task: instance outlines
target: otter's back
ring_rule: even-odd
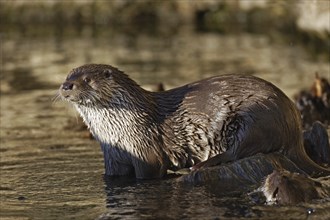
[[[229,151],[234,155],[236,159],[253,155],[257,153],[267,153],[281,150],[286,151],[294,145],[298,146],[301,145],[301,132],[299,115],[292,101],[279,89],[272,84],[266,81],[253,76],[231,75],[224,75],[202,80],[167,92],[169,96],[181,97],[181,101],[177,106],[176,112],[182,117],[187,118],[185,123],[176,131],[176,135],[180,136],[180,128],[186,136],[181,138],[192,144],[188,147],[193,154],[197,154],[198,159],[202,161],[217,154]],[[196,130],[196,126],[201,129]],[[201,149],[196,150],[196,146]],[[191,132],[191,128],[195,129]]]

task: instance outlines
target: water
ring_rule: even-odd
[[[53,103],[52,101],[57,89],[71,68],[87,63],[106,63],[119,67],[146,88],[151,89],[159,82],[164,82],[167,89],[213,75],[225,73],[237,73],[254,74],[272,82],[282,89],[291,97],[301,89],[309,87],[316,71],[329,79],[330,74],[329,63],[312,60],[299,45],[294,42],[287,44],[274,41],[265,36],[244,34],[237,35],[199,34],[186,27],[171,35],[151,35],[144,33],[133,35],[112,30],[103,31],[86,28],[78,31],[49,29],[18,31],[7,31],[1,37],[1,55],[2,59],[1,78],[1,103],[0,194],[0,219],[149,219],[163,218],[184,219],[217,219],[249,217],[253,218],[318,219],[330,217],[330,200],[319,201],[295,206],[266,206],[246,195],[233,192],[227,194],[219,193],[218,186],[195,186],[179,183],[174,179],[140,181],[130,178],[108,179],[103,176],[104,169],[99,145],[88,137],[88,132],[78,129],[77,114],[64,103]]]

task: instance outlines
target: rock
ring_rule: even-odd
[[[330,165],[330,152],[329,137],[327,131],[321,123],[317,121],[313,123],[312,127],[304,132],[303,134],[305,151],[314,162],[320,165],[325,167],[329,167]]]
[[[298,6],[298,11],[299,15],[297,21],[297,26],[301,29],[307,31],[317,32],[319,34],[324,36],[325,38],[330,32],[330,5],[329,1],[319,0],[316,0],[312,1],[302,1],[297,4]]]
[[[297,173],[292,173],[286,170],[275,170],[269,175],[268,175],[260,189],[263,193],[266,198],[266,204],[293,205],[304,202],[309,202],[314,199],[321,199],[329,196],[330,188],[326,183],[329,183],[330,177],[325,177],[321,179],[312,179],[305,175]]]
[[[305,129],[310,128],[312,124],[316,121],[320,121],[326,126],[330,126],[330,84],[326,78],[321,77],[316,73],[314,82],[309,90],[304,90],[302,91],[294,97],[296,105],[302,116],[303,125]]]
[[[191,183],[195,185],[204,184],[216,184],[219,188],[227,190],[236,190],[238,189],[245,190],[260,183],[265,177],[271,173],[276,169],[285,169],[294,172],[303,173],[294,163],[287,158],[281,154],[277,153],[271,154],[259,154],[230,163],[201,169],[192,172],[186,175],[181,176],[178,180],[180,182]]]

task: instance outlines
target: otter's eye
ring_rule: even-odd
[[[111,78],[112,75],[112,71],[110,70],[105,70],[104,72],[104,76],[107,78]]]
[[[90,81],[90,78],[86,77],[82,80],[86,83],[90,83],[91,79]]]

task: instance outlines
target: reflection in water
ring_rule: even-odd
[[[308,208],[315,208],[311,217],[327,216],[330,205],[328,200],[294,207],[266,207],[250,198],[239,194],[219,194],[218,186],[192,186],[180,184],[173,179],[145,181],[138,181],[134,179],[101,179],[104,171],[101,151],[99,145],[68,125],[74,125],[76,116],[65,104],[51,102],[57,89],[66,76],[69,70],[86,63],[102,63],[115,65],[126,72],[146,88],[163,81],[166,89],[202,78],[223,73],[242,73],[258,75],[274,83],[291,96],[303,87],[309,86],[315,71],[326,77],[330,75],[328,62],[311,61],[294,42],[291,46],[273,43],[265,36],[244,34],[238,35],[197,34],[185,26],[172,35],[165,36],[142,34],[133,36],[111,30],[95,30],[91,26],[78,31],[74,30],[64,30],[57,33],[52,29],[25,29],[24,35],[10,31],[3,36],[1,45],[2,51],[1,89],[0,172],[0,218],[62,219],[67,218],[87,219],[100,218],[117,218],[121,219],[149,218],[202,219],[248,217],[291,218],[306,218]],[[42,37],[39,31],[47,36]]]
[[[293,219],[299,219],[307,217],[309,210],[317,210],[316,216],[328,216],[328,212],[329,202],[324,201],[318,204],[309,204],[289,207],[269,206],[264,206],[264,200],[259,196],[252,197],[246,194],[237,193],[233,192],[229,193],[220,192],[219,186],[215,185],[193,186],[185,184],[180,184],[174,180],[161,180],[139,181],[123,178],[119,180],[109,179],[105,179],[107,199],[107,211],[99,216],[98,219],[142,219],[140,218],[154,219],[217,219],[249,217],[250,218],[267,218],[285,219],[289,216]]]
[[[238,212],[240,216],[258,216],[248,206],[249,201],[239,196],[233,197],[234,194],[220,196],[212,193],[210,189],[205,186],[195,187],[177,183],[174,179],[168,180],[136,181],[130,181],[126,179],[118,181],[109,180],[105,180],[106,183],[107,201],[108,212],[99,217],[110,217],[115,218],[120,217],[124,219],[128,218],[140,218],[145,217],[154,219],[157,218],[167,218],[184,219],[193,217],[197,219],[210,218],[215,218],[218,216],[235,217]],[[213,207],[211,211],[206,207]]]

